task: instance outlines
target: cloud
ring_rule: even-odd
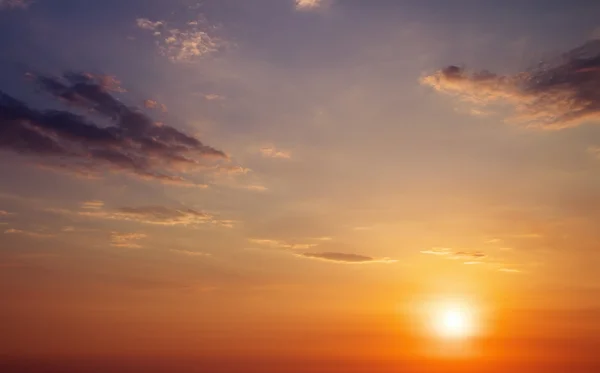
[[[8,229],[4,231],[4,234],[22,235],[35,238],[47,238],[55,236],[51,234],[50,234],[32,231],[29,231],[17,229]]]
[[[594,146],[595,147],[590,147],[587,149],[588,153],[589,154],[593,157],[600,160],[600,147]]]
[[[501,268],[497,271],[508,273],[522,273],[522,271],[517,269],[511,268]]]
[[[11,215],[12,214],[4,210],[0,210],[0,217]]]
[[[322,5],[323,1],[324,0],[295,0],[295,8],[298,10],[304,11],[309,10],[313,10],[320,7]]]
[[[476,251],[470,252],[460,251],[454,253],[453,256],[454,259],[480,259],[486,257],[486,254],[481,252]]]
[[[212,215],[191,209],[174,209],[162,206],[147,206],[143,207],[122,207],[115,210],[85,211],[81,211],[77,214],[83,216],[115,220],[130,221],[147,224],[172,226],[181,225],[187,226],[217,222]]]
[[[206,94],[205,93],[204,98],[209,101],[224,100],[225,98],[224,96],[216,94]]]
[[[104,207],[104,201],[94,200],[92,201],[88,201],[84,202],[81,204],[81,208],[86,209],[96,210],[101,209]]]
[[[431,248],[433,249],[419,251],[421,252],[420,253],[428,255],[444,256],[453,254],[452,253],[452,249],[446,248]]]
[[[318,244],[312,243],[290,243],[283,241],[272,239],[262,239],[252,238],[248,240],[249,242],[255,244],[266,247],[286,249],[295,250],[303,250],[318,246]]]
[[[212,255],[208,253],[191,251],[186,250],[170,249],[169,251],[177,254],[194,257],[208,257],[212,256]]]
[[[148,19],[144,18],[138,18],[136,21],[137,26],[142,29],[154,31],[160,28],[164,25],[164,22],[160,21],[153,22]]]
[[[155,100],[150,99],[146,99],[144,102],[144,107],[150,109],[159,109],[163,112],[167,112],[168,110],[166,106],[167,105],[161,104]]]
[[[29,6],[31,2],[30,0],[0,0],[0,9],[7,8],[25,8]]]
[[[147,234],[137,233],[126,233],[112,232],[110,238],[110,243],[112,247],[139,249],[143,247],[136,242],[147,237]]]
[[[181,176],[188,171],[205,166],[208,161],[228,159],[227,155],[168,125],[157,123],[143,113],[122,103],[114,96],[114,92],[122,91],[117,80],[111,77],[101,77],[83,73],[66,73],[62,78],[30,75],[43,90],[73,108],[85,110],[87,116],[78,115],[69,111],[57,110],[36,110],[0,91],[0,148],[22,154],[39,156],[39,163],[51,169],[92,176],[108,171],[123,173],[147,180],[182,186],[199,186]],[[109,125],[100,125],[91,120],[92,116],[108,121]]]
[[[426,255],[431,255],[443,257],[447,259],[454,260],[464,260],[463,264],[480,264],[485,257],[486,259],[486,254],[482,252],[476,251],[456,251],[449,248],[431,248],[433,249],[423,250],[419,252]]]
[[[246,186],[242,186],[242,188],[248,190],[258,192],[264,192],[268,190],[268,188],[264,186],[260,185],[244,185]]]
[[[290,159],[292,154],[288,151],[279,150],[274,147],[264,147],[260,149],[260,153],[261,153],[263,157],[273,158],[286,159]]]
[[[453,95],[478,107],[484,107],[496,103],[507,103],[515,109],[514,121],[532,127],[543,129],[559,129],[577,126],[587,122],[600,122],[600,40],[593,40],[564,54],[555,61],[539,64],[536,68],[512,75],[501,75],[484,70],[477,72],[469,72],[463,67],[449,66],[421,79],[422,84],[430,86],[439,92]]]
[[[353,264],[378,263],[393,263],[397,261],[389,258],[384,258],[378,259],[368,256],[355,254],[332,252],[320,252],[318,253],[305,253],[297,255],[302,257],[327,261],[340,263]]]
[[[164,21],[154,21],[144,18],[140,18],[136,20],[137,26],[144,30],[151,31],[157,42],[160,53],[174,62],[191,62],[222,49],[225,45],[224,41],[212,35],[212,28],[205,25],[205,22],[197,21],[188,22],[182,27],[173,27]]]

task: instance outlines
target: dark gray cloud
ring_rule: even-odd
[[[600,122],[600,40],[594,40],[563,54],[554,61],[539,64],[533,69],[513,75],[500,75],[488,71],[470,72],[461,67],[449,66],[421,79],[422,83],[433,87],[438,91],[455,95],[474,105],[483,106],[499,102],[508,103],[515,107],[516,114],[515,121],[530,126],[545,129],[558,129],[576,126],[586,122]]]
[[[396,261],[388,258],[383,258],[379,259],[364,255],[353,254],[349,253],[327,252],[319,252],[317,253],[306,253],[300,254],[300,256],[310,258],[342,263],[354,263],[358,264],[363,263],[392,263]]]
[[[80,73],[66,73],[63,77],[31,76],[41,88],[72,108],[84,109],[86,115],[81,115],[65,110],[38,110],[0,91],[0,148],[19,153],[46,157],[44,163],[50,166],[84,173],[108,171],[123,172],[143,178],[176,184],[193,185],[180,175],[191,169],[202,167],[211,159],[227,159],[227,155],[170,126],[154,121],[144,113],[124,104],[114,97],[115,92],[122,91],[114,78]],[[97,123],[99,118],[109,123],[103,126]]]

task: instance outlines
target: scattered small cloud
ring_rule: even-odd
[[[242,186],[242,188],[248,190],[258,192],[265,192],[269,189],[267,187],[260,185],[244,185],[246,186]]]
[[[173,26],[164,21],[152,21],[146,18],[138,18],[136,21],[138,28],[152,32],[153,36],[156,38],[160,53],[174,62],[191,62],[224,48],[226,44],[223,40],[213,35],[214,27],[209,26],[203,21],[192,21],[178,27]]]
[[[248,240],[249,242],[257,245],[265,247],[285,249],[296,250],[304,250],[312,248],[318,246],[318,244],[312,243],[291,243],[283,241],[272,239],[264,239],[252,238]]]
[[[166,106],[167,105],[161,104],[158,101],[150,99],[146,99],[145,101],[144,99],[144,107],[150,109],[159,109],[163,112],[167,112],[168,110]]]
[[[34,231],[23,230],[17,229],[11,229],[4,230],[4,234],[21,235],[36,238],[49,238],[54,236],[54,235],[46,233]]]
[[[433,249],[424,250],[420,251],[420,253],[428,255],[445,256],[453,254],[453,250],[448,248],[431,248]]]
[[[349,253],[327,252],[319,252],[317,253],[306,253],[298,254],[299,257],[314,259],[332,262],[350,264],[356,264],[379,263],[394,263],[397,261],[389,258],[381,258],[379,259],[364,255],[353,254]]]
[[[589,154],[593,157],[600,160],[600,147],[596,146],[592,146],[594,147],[589,147],[587,150],[588,154]]]
[[[291,158],[291,154],[289,151],[279,150],[274,147],[264,147],[260,149],[260,153],[261,153],[263,157],[272,158],[286,159],[290,159]]]
[[[224,100],[225,98],[224,96],[216,94],[206,94],[205,93],[204,98],[209,101]]]
[[[482,258],[486,257],[486,254],[481,252],[475,251],[470,252],[468,251],[458,251],[460,252],[456,252],[452,255],[454,259],[463,259],[470,258],[475,259]]]
[[[82,209],[91,210],[98,210],[103,208],[104,206],[104,202],[99,200],[91,200],[93,201],[88,201],[81,203],[81,207]]]
[[[164,22],[160,21],[150,21],[149,19],[143,18],[138,18],[136,21],[137,26],[142,29],[148,30],[155,31],[164,26]]]
[[[522,273],[522,271],[517,269],[511,268],[502,268],[498,269],[499,272],[512,273]]]
[[[302,11],[313,10],[318,8],[322,5],[323,1],[324,0],[295,0],[295,8],[298,10]]]
[[[498,244],[503,242],[503,240],[498,238],[491,238],[493,239],[489,239],[485,241],[485,243],[490,244]]]
[[[422,84],[430,86],[439,92],[454,95],[463,101],[475,105],[476,111],[495,103],[507,103],[515,109],[514,121],[533,127],[543,129],[559,129],[577,126],[590,121],[600,122],[600,40],[593,40],[564,54],[555,61],[541,63],[533,69],[512,75],[501,75],[484,70],[477,72],[470,72],[463,67],[449,66],[421,79]]]
[[[431,255],[443,257],[447,259],[454,260],[461,260],[465,264],[469,264],[469,265],[482,263],[483,259],[485,259],[487,255],[485,253],[477,251],[456,251],[450,248],[431,248],[433,249],[423,250],[419,252],[426,255]]]
[[[81,216],[113,220],[129,221],[146,224],[170,226],[195,226],[209,224],[226,227],[232,227],[232,221],[228,220],[220,220],[210,214],[187,208],[178,209],[161,206],[145,206],[143,207],[122,207],[115,210],[79,211],[77,214]]]
[[[375,228],[372,226],[357,226],[359,227],[354,227],[353,230],[358,231],[367,231],[372,230]]]
[[[128,233],[112,232],[110,238],[110,245],[114,247],[125,248],[138,249],[143,247],[137,242],[147,237],[147,234],[137,233]]]
[[[186,250],[170,249],[169,251],[177,254],[194,257],[211,257],[212,255],[208,253],[202,252],[190,251]]]
[[[321,236],[323,237],[315,237],[311,238],[311,240],[320,241],[332,241],[333,239],[333,237],[325,236]]]

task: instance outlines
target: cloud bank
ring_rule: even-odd
[[[121,172],[144,179],[179,185],[190,186],[196,185],[185,179],[181,174],[193,169],[204,166],[207,161],[228,158],[224,152],[205,145],[201,141],[170,126],[156,122],[140,111],[122,103],[113,95],[121,90],[115,78],[68,72],[61,77],[31,76],[41,89],[70,107],[84,111],[86,116],[63,110],[38,110],[0,91],[0,148],[22,154],[39,156],[39,163],[48,167],[85,176],[105,172]],[[98,124],[98,119],[109,124],[103,125]]]
[[[513,120],[526,126],[544,129],[559,129],[577,126],[587,122],[600,122],[600,39],[589,42],[562,55],[556,61],[540,64],[533,69],[512,75],[501,75],[484,70],[477,72],[470,72],[464,68],[456,66],[448,66],[421,79],[422,84],[430,86],[439,92],[453,95],[464,101],[480,107],[498,103],[506,103],[514,107],[515,115]]]

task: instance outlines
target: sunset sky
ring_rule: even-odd
[[[600,1],[359,0],[0,0],[0,365],[30,373],[61,365],[61,372],[154,371],[243,372],[565,372],[600,372],[600,23]]]

